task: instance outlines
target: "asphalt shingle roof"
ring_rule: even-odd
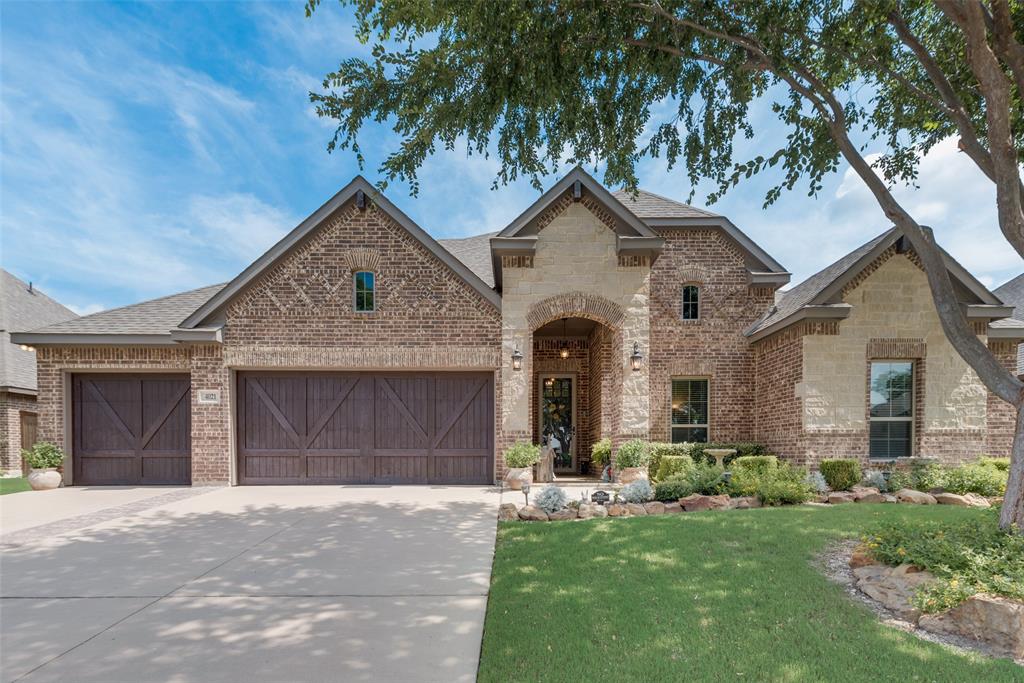
[[[226,285],[221,283],[101,312],[36,329],[22,331],[44,334],[109,334],[142,335],[167,334],[200,306]]]
[[[719,217],[720,215],[643,190],[637,190],[635,197],[632,193],[622,190],[618,190],[610,193],[633,213],[640,219],[656,218],[698,218]]]
[[[1014,307],[1014,318],[1000,320],[989,323],[994,327],[1013,327],[1024,326],[1024,304],[1024,273],[1022,273],[992,291],[1003,303]],[[1024,374],[1024,344],[1019,344],[1017,355],[1017,374]]]
[[[773,308],[747,331],[749,335],[785,319],[799,311],[803,307],[810,304],[821,292],[848,271],[854,264],[871,251],[881,242],[891,235],[895,229],[891,229],[854,250],[784,293]]]
[[[465,265],[491,288],[495,286],[490,247],[490,238],[498,234],[497,231],[459,239],[438,239],[439,244]]]
[[[75,313],[34,287],[30,291],[29,285],[5,270],[0,270],[0,385],[34,391],[37,387],[36,380],[36,360],[33,352],[21,350],[20,345],[11,343],[10,333],[75,318]]]

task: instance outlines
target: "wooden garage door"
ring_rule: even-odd
[[[240,484],[351,483],[438,483],[471,484],[491,483],[493,468],[493,379],[490,373],[275,373],[240,373],[238,377],[238,467]]]
[[[73,406],[72,424],[73,440],[74,484],[79,485],[122,484],[187,484],[191,482],[190,423],[190,381],[187,375],[145,374],[141,375],[110,374],[106,375],[75,375],[72,380]]]

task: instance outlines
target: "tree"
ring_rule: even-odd
[[[1024,386],[976,336],[962,312],[934,237],[892,196],[891,185],[914,182],[921,157],[939,141],[957,135],[960,148],[995,185],[999,226],[1007,241],[1024,257],[1024,185],[1021,180],[1024,74],[1024,8],[1004,0],[740,0],[510,0],[503,2],[391,0],[340,0],[355,7],[360,39],[375,41],[371,60],[348,59],[324,79],[324,92],[310,94],[319,115],[339,122],[329,150],[351,148],[362,162],[357,136],[366,120],[390,120],[403,142],[380,166],[383,178],[407,180],[416,193],[416,171],[439,144],[450,150],[464,141],[470,153],[485,154],[492,144],[502,165],[494,184],[529,176],[534,185],[562,164],[606,162],[605,182],[636,188],[635,164],[645,155],[665,156],[670,166],[682,162],[693,186],[706,179],[717,185],[708,199],[713,202],[743,179],[777,166],[782,178],[765,196],[766,206],[803,180],[813,196],[843,159],[868,187],[887,219],[903,230],[923,265],[946,336],[987,387],[1017,410],[1010,479],[999,524],[1024,528]],[[785,143],[751,159],[735,160],[734,143],[738,136],[753,137],[751,105],[769,100],[773,114],[788,128]],[[884,156],[872,165],[855,139],[885,148]],[[654,109],[668,101],[674,108],[667,120],[655,119]],[[313,14],[320,0],[308,0],[307,14]]]

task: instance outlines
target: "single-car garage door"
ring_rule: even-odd
[[[247,372],[238,374],[238,478],[240,484],[353,483],[413,484],[418,483],[484,484],[493,481],[493,376],[489,373],[371,373]]]
[[[72,414],[74,485],[106,485],[189,484],[191,480],[190,378],[186,375],[143,374],[139,375],[117,374],[72,376]]]

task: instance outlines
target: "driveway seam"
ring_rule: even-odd
[[[265,537],[248,546],[234,555],[226,559],[196,576],[188,580],[119,619],[82,641],[54,656],[14,679],[12,679],[12,683],[23,680],[37,671],[88,643],[129,619],[137,615],[191,583],[198,580],[222,567],[226,564],[238,558],[301,522],[301,517],[293,522],[288,524]]]

